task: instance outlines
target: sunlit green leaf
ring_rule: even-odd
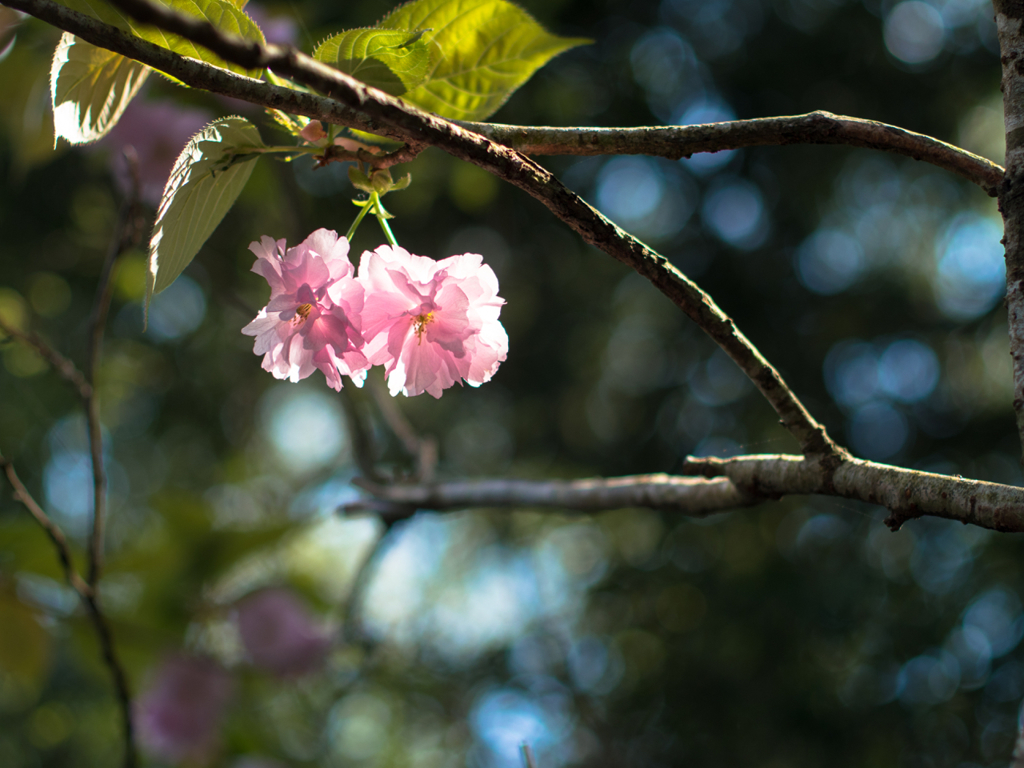
[[[239,116],[216,120],[191,139],[175,163],[162,196],[150,244],[149,271],[147,285],[147,300],[167,287],[184,270],[236,200],[254,168],[255,154],[239,153],[240,149],[264,146],[256,129],[250,122]]]
[[[377,28],[423,32],[423,39],[432,47],[432,62],[426,82],[403,96],[404,99],[436,113],[455,119],[480,120],[494,113],[515,90],[528,80],[536,70],[561,52],[590,41],[580,38],[563,38],[548,33],[524,10],[505,0],[414,0],[392,11]]]
[[[356,29],[343,32],[324,41],[313,53],[314,58],[329,64],[369,85],[394,95],[401,95],[417,87],[426,80],[431,64],[430,48],[420,34],[405,30]]]
[[[118,121],[128,104],[144,83],[150,71],[146,66],[117,54],[92,45],[65,32],[55,50],[51,70],[51,96],[54,113],[55,138],[64,137],[72,144],[88,143],[102,138]]]
[[[102,0],[62,0],[67,6],[124,30],[128,30],[145,40],[169,49],[183,56],[195,59],[248,76],[261,77],[262,70],[247,70],[235,64],[229,63],[218,57],[208,50],[178,36],[167,33],[154,27],[142,25]],[[266,42],[263,33],[252,19],[241,10],[244,0],[233,2],[226,0],[165,0],[162,4],[185,15],[206,20],[225,32],[261,43]]]

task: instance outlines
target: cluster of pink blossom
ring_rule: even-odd
[[[439,261],[411,254],[401,247],[384,245],[362,254],[357,275],[348,257],[349,243],[335,232],[320,228],[294,248],[286,248],[286,242],[265,237],[249,246],[258,258],[252,270],[266,278],[271,288],[269,303],[242,332],[255,337],[254,353],[264,355],[263,367],[277,378],[298,381],[319,368],[335,390],[341,390],[343,374],[361,386],[371,365],[384,365],[391,394],[417,395],[424,392],[440,398],[443,389],[464,381],[475,387],[489,380],[506,357],[509,340],[498,318],[504,300],[498,297],[497,277],[478,254],[462,254]]]

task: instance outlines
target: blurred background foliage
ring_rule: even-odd
[[[531,510],[421,514],[388,530],[374,518],[340,519],[333,510],[359,495],[342,401],[317,375],[293,385],[265,374],[240,330],[267,298],[246,245],[266,234],[296,243],[318,226],[345,231],[356,211],[344,167],[261,161],[240,200],[185,274],[156,300],[142,332],[143,252],[129,253],[120,266],[100,377],[111,500],[108,570],[101,590],[137,699],[148,763],[223,766],[516,766],[525,740],[541,765],[962,766],[1006,764],[1024,691],[1024,580],[1019,537],[929,519],[889,533],[881,509],[837,500],[795,498],[698,522],[636,509],[581,517]],[[1019,485],[996,204],[978,189],[930,166],[863,150],[794,146],[719,153],[676,162],[640,157],[542,160],[618,223],[662,251],[717,299],[839,439],[863,457]],[[413,186],[387,199],[399,241],[416,254],[482,253],[499,275],[512,351],[491,384],[396,402],[419,432],[439,439],[441,476],[573,477],[677,470],[685,455],[795,451],[770,409],[716,347],[643,280],[587,245],[520,192],[432,149],[412,163]],[[493,117],[509,123],[604,126],[691,123],[826,110],[890,122],[1003,159],[999,64],[991,5],[983,0],[552,0],[523,3],[551,31],[595,40],[554,60]],[[59,32],[0,8],[0,313],[82,362],[89,308],[125,184],[120,148],[130,142],[141,156],[146,204],[154,205],[171,162],[191,134],[218,114],[252,114],[269,140],[277,129],[249,106],[177,88],[155,76],[112,135],[92,148],[53,147],[47,71]],[[90,629],[43,533],[5,490],[0,498],[0,766],[22,768],[115,765],[120,758],[117,708]],[[29,349],[7,340],[0,345],[0,448],[81,551],[90,510],[89,467],[81,412],[71,390]],[[250,2],[269,38],[310,49],[331,31],[372,23],[391,7],[385,0]],[[400,476],[413,466],[364,391],[346,388],[370,422],[382,465]],[[355,253],[381,241],[371,221],[355,236]],[[290,652],[311,663],[289,668]]]

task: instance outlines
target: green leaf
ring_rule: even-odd
[[[324,41],[313,53],[314,58],[335,67],[367,84],[393,95],[399,96],[417,87],[426,80],[431,63],[430,47],[420,33],[410,32],[406,30],[354,29],[345,31]]]
[[[405,100],[451,119],[481,120],[493,114],[535,71],[561,52],[591,41],[581,38],[563,38],[548,33],[528,13],[506,0],[414,0],[396,9],[378,24],[378,28],[423,32],[423,39],[431,46],[433,62],[426,82],[403,96]]]
[[[101,139],[117,122],[127,106],[146,80],[150,70],[146,66],[115,53],[97,47],[64,32],[55,50],[51,70],[51,95],[54,114],[55,140],[63,135],[71,144],[83,144]]]
[[[183,56],[195,59],[241,74],[257,78],[262,77],[262,70],[247,70],[235,64],[229,63],[218,57],[208,50],[178,36],[170,34],[151,26],[141,25],[103,0],[61,0],[67,6],[124,30],[128,30],[145,40],[173,51]],[[182,14],[206,20],[224,31],[262,44],[266,41],[262,32],[253,20],[241,10],[245,0],[234,2],[227,0],[164,0],[163,5]]]
[[[240,117],[227,117],[213,122],[190,140],[173,167],[159,206],[150,245],[146,301],[147,305],[152,296],[168,287],[190,262],[236,200],[254,168],[252,161],[259,155],[252,153],[239,153],[240,149],[264,146],[257,130],[250,122]]]

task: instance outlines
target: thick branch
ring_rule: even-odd
[[[1024,6],[1015,0],[995,0],[996,20],[1001,53],[1006,143],[1006,168],[1005,179],[999,191],[999,207],[1003,217],[1007,288],[1006,302],[1007,306],[1011,356],[1013,360],[1014,392],[1013,405],[1022,445],[1024,449],[1024,72],[1019,64],[1024,60]]]
[[[674,127],[599,128],[578,128],[532,127],[459,121],[461,126],[526,155],[576,155],[641,154],[678,159],[698,153],[715,152],[754,146],[772,146],[794,144],[838,144],[892,152],[926,162],[959,175],[978,185],[991,196],[996,196],[1003,176],[1003,168],[989,160],[931,137],[880,122],[816,111],[805,115],[763,118]]]
[[[67,582],[79,595],[98,638],[101,654],[112,678],[121,711],[124,737],[124,768],[133,768],[137,765],[130,691],[125,672],[118,658],[110,627],[100,607],[95,589],[81,577],[75,568],[69,546],[62,530],[46,513],[24,486],[10,461],[0,454],[0,467],[14,491],[14,498],[24,506],[46,532],[55,546]]]
[[[217,55],[246,67],[268,66],[306,85],[333,95],[336,103],[238,76],[173,54],[47,0],[1,0],[5,4],[36,16],[91,42],[165,71],[190,85],[261,104],[384,135],[415,145],[429,144],[480,167],[526,191],[592,244],[642,274],[688,315],[738,364],[779,414],[782,425],[793,434],[805,454],[844,455],[772,367],[713,300],[666,259],[620,229],[544,169],[517,152],[464,129],[451,122],[408,105],[291,49],[260,45],[223,34],[205,22],[177,18],[167,29],[188,38],[192,27],[205,25],[202,39]],[[118,5],[131,14],[137,6],[151,6],[143,0],[117,0]],[[161,9],[160,18],[168,14],[176,18],[175,13]]]
[[[408,517],[418,509],[447,510],[474,507],[547,507],[588,512],[630,507],[644,507],[699,517],[790,495],[822,495],[856,500],[883,506],[891,512],[885,523],[895,530],[908,520],[925,516],[941,517],[1004,532],[1024,532],[1024,488],[919,471],[854,459],[845,460],[837,465],[826,457],[804,457],[792,455],[752,455],[726,459],[689,457],[682,470],[691,476],[648,475],[616,478],[567,481],[486,480],[383,486],[363,481],[357,483],[375,497],[364,504],[351,505],[344,510],[373,509],[388,518]]]

